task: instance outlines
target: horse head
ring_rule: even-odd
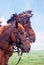
[[[28,36],[31,43],[34,42],[35,42],[36,38],[35,33],[31,25],[30,19],[32,16],[33,15],[31,10],[24,12],[17,15],[18,14],[13,14],[13,15],[10,20],[8,20],[7,23],[11,23],[11,24],[15,23],[15,21],[17,21],[22,24],[25,29],[25,30],[28,34],[26,35]],[[9,21],[12,20],[15,20],[13,21]]]
[[[26,31],[27,31],[29,39],[31,43],[34,42],[35,42],[36,38],[35,33],[31,25],[31,22],[28,22],[28,23],[24,25]]]
[[[29,51],[31,48],[30,42],[28,36],[27,38],[27,33],[26,33],[24,28],[20,23],[16,22],[15,30],[14,28],[11,36],[12,41],[16,41],[14,42],[16,45],[16,46],[20,48],[20,50],[21,48],[23,52],[29,52]],[[14,43],[12,43],[12,44],[13,44]]]
[[[24,27],[26,31],[27,32],[31,43],[32,43],[33,41],[34,43],[36,38],[35,33],[31,25],[30,18],[31,16],[32,18],[33,13],[32,15],[32,11],[25,11],[27,12],[23,12],[23,13],[18,15],[19,17],[19,21]]]

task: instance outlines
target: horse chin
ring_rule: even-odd
[[[24,54],[25,53],[29,53],[30,50],[22,50]]]
[[[23,53],[29,53],[29,51],[27,51],[23,50]]]
[[[31,49],[26,46],[23,46],[22,49],[23,53],[29,53],[30,50]]]

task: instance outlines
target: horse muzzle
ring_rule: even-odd
[[[30,50],[31,49],[27,46],[21,45],[21,48],[23,52],[28,53]]]
[[[36,39],[35,37],[30,36],[29,40],[30,40],[31,43],[34,43]]]

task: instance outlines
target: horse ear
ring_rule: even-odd
[[[18,28],[18,21],[16,21],[15,24],[16,28]]]
[[[18,23],[18,26],[19,30],[25,30],[23,26],[21,25],[23,24]]]

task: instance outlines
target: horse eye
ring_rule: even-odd
[[[20,33],[23,34],[25,33],[21,31]]]

